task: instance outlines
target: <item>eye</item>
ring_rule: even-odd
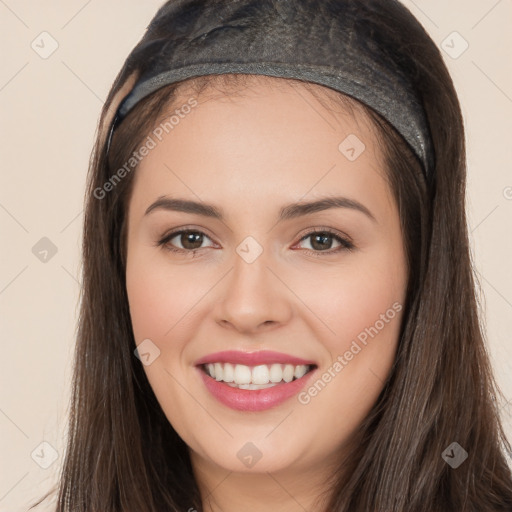
[[[182,252],[180,253],[189,252],[194,253],[200,249],[204,248],[203,244],[205,240],[210,240],[210,238],[199,230],[183,229],[181,230],[172,232],[164,236],[157,244],[158,246],[162,246],[166,249],[173,252]]]
[[[309,241],[309,247],[301,247],[311,254],[318,256],[322,253],[326,255],[340,252],[344,250],[352,250],[356,248],[351,241],[344,237],[327,229],[312,231],[302,237],[298,245],[302,242]],[[155,245],[164,247],[168,251],[193,255],[200,250],[209,247],[214,247],[215,245],[202,246],[206,240],[211,240],[206,234],[198,230],[192,229],[181,229],[167,234]],[[333,248],[333,244],[338,244],[337,247]]]
[[[337,253],[343,250],[352,250],[356,247],[349,240],[327,229],[323,229],[316,231],[310,232],[301,238],[300,242],[309,240],[308,247],[304,247],[308,252],[317,255],[322,252],[330,254]],[[333,246],[336,242],[339,245],[332,250]]]

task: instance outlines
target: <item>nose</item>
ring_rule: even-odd
[[[225,328],[233,329],[241,333],[252,334],[276,328],[289,322],[293,312],[293,306],[290,295],[285,285],[275,276],[276,272],[273,268],[272,271],[265,251],[255,261],[249,263],[235,253],[233,260],[233,267],[224,280],[223,285],[219,289],[214,313],[216,322]]]

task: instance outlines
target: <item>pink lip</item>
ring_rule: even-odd
[[[208,391],[221,403],[235,410],[242,411],[263,411],[279,405],[299,392],[311,378],[315,372],[315,368],[302,377],[289,383],[282,383],[269,388],[258,390],[245,390],[232,387],[225,383],[215,380],[198,367],[198,370]]]
[[[270,351],[257,351],[253,352],[231,351],[223,351],[211,354],[200,359],[195,363],[197,367],[204,364],[220,362],[224,363],[241,364],[249,366],[255,366],[265,364],[270,364],[274,363],[298,365],[314,365],[314,361],[309,361],[282,353]]]
[[[282,383],[269,388],[258,390],[245,390],[232,387],[224,382],[220,382],[206,374],[202,366],[209,363],[224,363],[241,364],[249,366],[278,363],[278,364],[307,365],[316,366],[314,362],[282,353],[271,351],[244,352],[240,351],[223,351],[213,353],[198,360],[195,364],[208,391],[221,403],[233,409],[240,411],[262,411],[277,406],[298,393],[306,384],[315,372],[315,367],[305,375],[288,383]]]

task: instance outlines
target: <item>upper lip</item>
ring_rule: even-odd
[[[228,351],[223,351],[210,354],[199,359],[195,364],[198,366],[210,363],[227,363],[240,364],[250,366],[278,363],[284,364],[303,365],[316,365],[313,361],[307,360],[294,356],[279,352],[263,350],[250,352],[232,350]]]

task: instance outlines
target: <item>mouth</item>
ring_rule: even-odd
[[[250,366],[239,364],[217,362],[200,365],[202,371],[207,375],[218,382],[222,382],[233,388],[248,390],[257,390],[266,389],[283,384],[292,382],[303,377],[314,369],[315,365],[298,365],[274,363],[269,365],[265,364],[254,366]]]
[[[273,352],[264,351],[249,353],[234,351],[213,354],[196,362],[196,367],[207,390],[218,402],[238,411],[263,411],[277,406],[299,393],[311,379],[318,366],[314,363],[298,358]]]

